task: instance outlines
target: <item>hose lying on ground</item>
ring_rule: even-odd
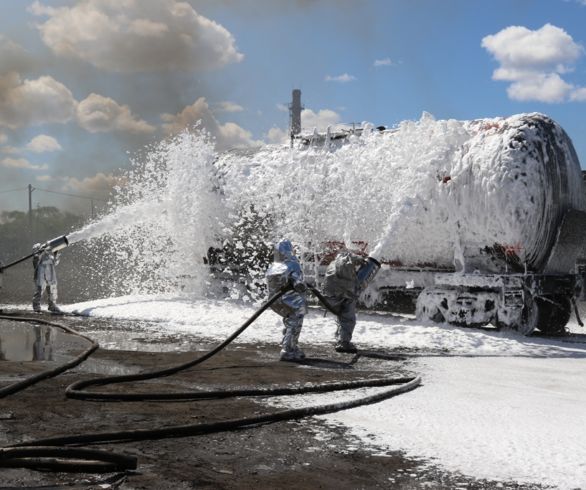
[[[274,413],[210,423],[205,423],[166,427],[158,429],[140,429],[53,437],[24,442],[0,449],[0,467],[26,467],[46,470],[96,472],[122,471],[136,468],[136,458],[117,455],[110,452],[58,446],[98,443],[112,443],[169,438],[188,437],[254,427],[265,424],[331,413],[381,401],[415,389],[421,382],[420,377],[370,379],[300,387],[179,393],[120,394],[85,392],[80,389],[91,386],[150,379],[170,375],[202,363],[223,349],[247,328],[273,303],[290,288],[283,288],[258,309],[253,316],[223,342],[203,356],[183,364],[160,370],[132,375],[108,377],[74,383],[67,388],[66,393],[71,398],[133,401],[144,400],[172,400],[206,398],[224,398],[228,396],[272,396],[305,393],[328,392],[376,386],[394,386],[379,393],[347,401],[280,411]]]
[[[211,423],[203,423],[178,426],[172,426],[159,429],[140,429],[123,431],[92,433],[70,436],[63,436],[34,440],[11,446],[9,448],[41,445],[46,446],[52,446],[94,443],[117,443],[122,442],[196,436],[252,427],[280,421],[287,421],[315,415],[323,415],[382,401],[412,390],[421,384],[421,377],[410,377],[406,378],[387,378],[387,386],[399,384],[399,386],[368,396],[343,402],[339,402],[323,405],[283,410],[278,412]],[[3,456],[2,449],[0,449],[0,464]]]
[[[146,380],[156,378],[169,376],[190,368],[204,362],[212,357],[222,350],[240,335],[245,330],[267,309],[284,294],[291,289],[291,286],[286,286],[271,297],[239,328],[235,331],[227,338],[213,349],[200,357],[184,363],[163,369],[135,374],[95,378],[91,380],[79,381],[67,387],[66,392],[66,396],[70,398],[98,400],[100,399],[113,401],[117,399],[126,401],[130,401],[134,400],[139,401],[150,399],[170,400],[174,399],[172,394],[160,394],[161,398],[148,398],[148,394],[135,394],[121,395],[118,399],[115,394],[106,393],[102,394],[82,391],[82,388],[86,388],[90,386],[100,385],[101,386],[111,384]],[[185,396],[180,396],[175,399],[185,399]]]
[[[102,450],[50,446],[30,445],[30,447],[10,447],[0,449],[0,467],[27,468],[44,471],[51,470],[74,472],[102,473],[137,469],[137,457],[122,455]]]

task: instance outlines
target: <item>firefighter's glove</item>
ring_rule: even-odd
[[[307,290],[307,285],[303,282],[296,282],[293,287],[296,292],[299,293],[305,293]]]

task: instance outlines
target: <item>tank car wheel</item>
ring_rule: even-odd
[[[572,306],[570,298],[563,296],[554,296],[547,298],[536,298],[536,303],[539,309],[539,322],[537,328],[543,333],[547,335],[562,335],[566,333],[566,325],[570,319],[572,311]]]
[[[522,312],[520,324],[515,326],[515,330],[524,336],[530,336],[538,326],[539,323],[540,311],[538,306],[533,300],[529,300],[525,305]]]
[[[522,311],[520,320],[518,322],[511,324],[506,324],[498,320],[498,316],[496,321],[498,329],[509,330],[513,330],[524,336],[528,336],[532,334],[534,330],[538,327],[540,314],[538,305],[533,298],[526,296],[525,300],[525,304]]]
[[[417,298],[416,307],[416,319],[424,321],[430,321],[436,323],[441,323],[445,321],[445,319],[443,315],[439,309],[434,303],[432,297],[434,296],[428,292],[424,290],[419,295]]]

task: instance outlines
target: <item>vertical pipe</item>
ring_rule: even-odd
[[[28,184],[28,208],[29,228],[29,232],[32,238],[33,232],[33,226],[32,205],[32,193],[34,189],[31,184]]]
[[[292,92],[292,102],[290,106],[290,116],[291,120],[290,129],[291,135],[298,135],[301,131],[301,113],[302,109],[301,100],[301,90],[295,88]]]

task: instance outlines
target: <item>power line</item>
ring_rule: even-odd
[[[26,187],[22,187],[20,188],[5,190],[0,191],[0,193],[6,193],[18,191],[26,190]]]
[[[73,197],[90,200],[95,201],[108,202],[106,201],[108,200],[99,198],[88,196],[69,193],[55,191],[34,187],[34,190],[38,190],[43,192]]]

